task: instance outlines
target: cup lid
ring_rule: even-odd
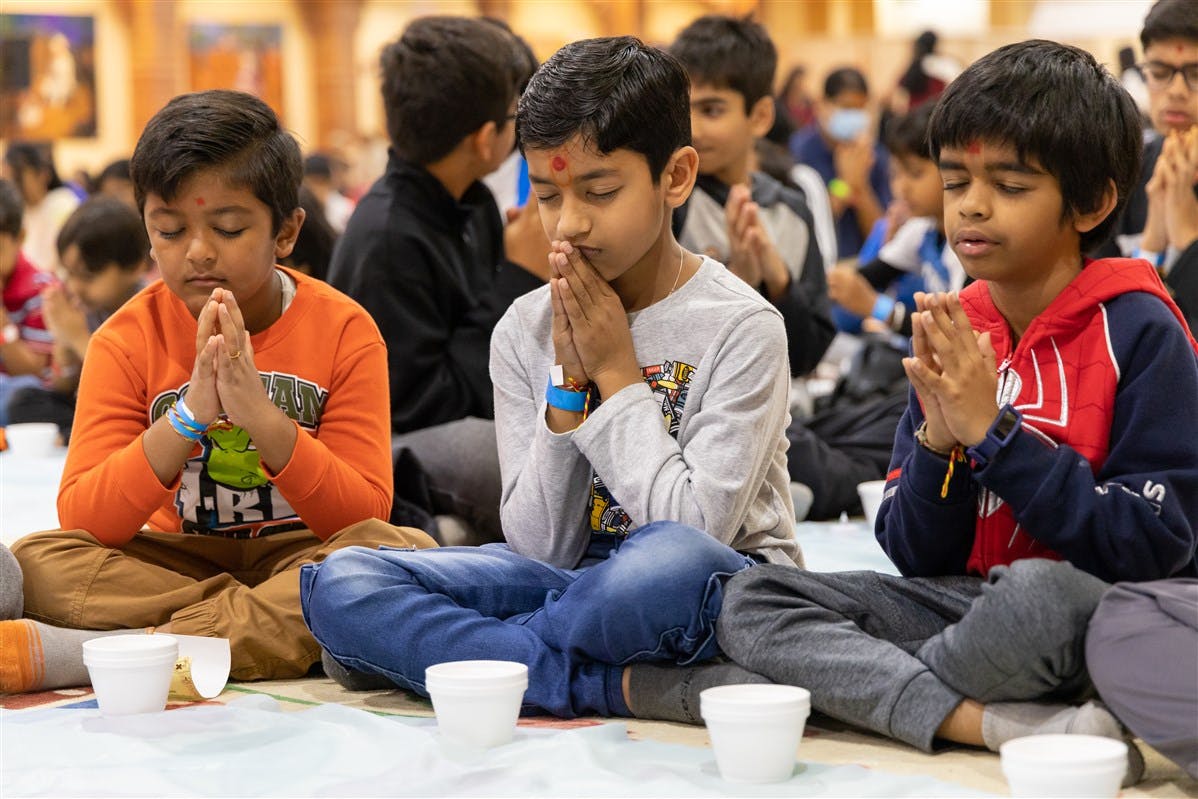
[[[1071,769],[1101,766],[1108,764],[1126,764],[1127,754],[1127,744],[1123,741],[1102,736],[1074,734],[1046,734],[1027,736],[1010,740],[1000,745],[1000,755],[1004,764],[1009,765],[1015,763],[1019,766],[1064,768]]]
[[[528,669],[525,664],[511,661],[489,660],[464,660],[436,664],[427,668],[425,674],[426,687],[433,685],[463,689],[481,689],[520,685],[527,685]]]
[[[98,658],[109,662],[113,661],[136,660],[149,657],[174,657],[178,649],[178,641],[169,635],[123,634],[96,638],[85,641],[82,646],[84,658]]]
[[[796,686],[773,684],[740,684],[712,687],[700,692],[700,706],[701,716],[709,713],[754,714],[766,715],[797,711],[810,711],[810,691]]]

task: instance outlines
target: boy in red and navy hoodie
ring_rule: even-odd
[[[977,281],[957,295],[920,295],[913,321],[913,352],[904,363],[914,391],[897,435],[876,535],[903,577],[864,572],[824,574],[761,565],[730,579],[718,628],[719,643],[734,661],[768,678],[809,688],[815,709],[930,751],[935,738],[997,749],[1006,739],[1042,732],[1122,735],[1121,726],[1100,703],[1080,703],[1092,690],[1083,657],[1085,624],[1109,582],[1196,575],[1194,520],[1198,519],[1198,347],[1149,263],[1134,259],[1085,260],[1082,256],[1107,237],[1136,177],[1141,126],[1132,99],[1089,53],[1053,42],[1031,41],[1004,47],[979,60],[949,87],[931,121],[930,143],[944,183],[946,232],[967,273]],[[1137,779],[1143,762],[1132,748],[1130,779]]]

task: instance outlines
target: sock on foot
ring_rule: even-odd
[[[91,684],[82,654],[82,642],[95,638],[120,634],[145,633],[146,629],[102,631],[80,630],[55,627],[31,620],[0,621],[0,693],[22,693]]]
[[[1077,734],[1094,735],[1122,740],[1128,744],[1128,769],[1123,784],[1125,788],[1142,780],[1145,767],[1143,756],[1120,723],[1100,701],[1090,701],[1078,706],[1029,702],[1004,702],[987,704],[983,712],[982,727],[983,739],[988,749],[997,752],[1002,743],[1020,737],[1042,734]]]
[[[636,718],[663,720],[702,725],[699,695],[702,690],[722,685],[756,683],[771,683],[769,679],[732,663],[711,661],[693,666],[683,666],[646,663],[634,664],[630,667],[629,682],[630,709]]]
[[[397,687],[394,682],[382,675],[350,670],[338,662],[327,651],[322,650],[321,662],[326,675],[341,686],[351,691],[362,691],[392,689]]]

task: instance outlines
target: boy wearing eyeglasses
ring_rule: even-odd
[[[1198,5],[1190,0],[1158,0],[1147,15],[1141,35],[1145,59],[1140,65],[1148,90],[1151,121],[1158,135],[1146,146],[1142,179],[1145,179],[1146,214],[1138,255],[1157,265],[1193,330],[1198,314],[1198,259],[1183,256],[1198,242],[1198,187],[1195,182],[1198,153]]]
[[[1152,129],[1145,147],[1139,184],[1131,196],[1118,232],[1118,251],[1112,246],[1100,255],[1132,255],[1146,258],[1168,275],[1168,269],[1186,242],[1174,242],[1183,232],[1166,220],[1178,217],[1175,197],[1173,213],[1166,213],[1167,172],[1176,165],[1171,161],[1158,173],[1157,166],[1170,136],[1179,136],[1198,124],[1198,6],[1191,0],[1157,0],[1146,17],[1140,36],[1144,59],[1137,65],[1147,88]]]

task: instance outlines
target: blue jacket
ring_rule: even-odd
[[[986,465],[959,462],[943,494],[948,461],[915,443],[913,433],[924,418],[914,390],[897,432],[885,498],[879,512],[876,537],[901,573],[912,576],[986,574],[992,566],[1028,557],[1062,558],[1105,581],[1144,581],[1176,576],[1198,576],[1195,553],[1198,518],[1198,348],[1154,270],[1144,260],[1108,259],[1090,262],[1015,343],[983,280],[962,291],[962,302],[976,331],[990,331],[1000,365],[1000,404],[1009,401],[1023,416],[1022,426]]]

